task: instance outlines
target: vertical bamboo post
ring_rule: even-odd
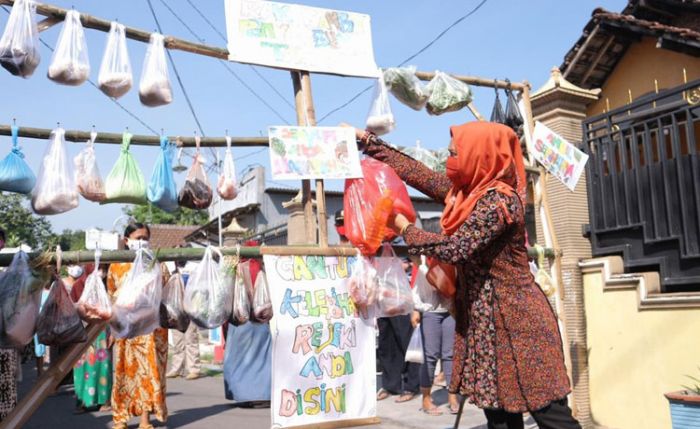
[[[0,424],[0,429],[11,429],[23,427],[45,399],[53,393],[58,385],[73,367],[85,351],[96,339],[105,327],[105,323],[89,324],[87,329],[87,340],[83,343],[73,344],[57,361],[52,363],[48,370],[38,379],[32,388],[24,398],[19,402],[17,406]]]
[[[302,181],[302,203],[304,210],[306,244],[316,244],[316,236],[312,220],[313,218],[313,205],[311,197],[311,185],[310,180],[306,179]],[[296,71],[291,71],[291,74],[295,96],[295,102],[297,118],[297,123],[300,125],[305,125],[304,103],[301,79],[301,73]]]

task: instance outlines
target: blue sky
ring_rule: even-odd
[[[480,10],[457,26],[410,63],[425,71],[440,70],[453,73],[531,82],[535,90],[546,81],[552,66],[561,64],[563,57],[580,35],[594,8],[600,7],[619,12],[627,2],[622,0],[574,1],[548,0],[488,0]],[[4,95],[0,110],[0,123],[9,124],[15,117],[19,126],[54,128],[59,121],[64,128],[89,130],[94,124],[98,131],[122,132],[126,126],[134,134],[152,134],[149,130],[124,112],[99,91],[87,83],[79,87],[68,87],[55,84],[45,76],[52,53],[42,45],[42,62],[32,77],[25,80],[0,70],[0,85]],[[228,129],[231,136],[263,136],[268,126],[281,124],[281,120],[214,59],[174,50],[173,57],[206,134],[219,137]],[[396,65],[417,51],[455,20],[478,4],[479,0],[430,2],[387,0],[320,1],[304,0],[305,5],[365,13],[371,16],[375,59],[380,68]],[[409,109],[391,99],[398,128],[385,138],[399,145],[413,145],[418,138],[424,147],[437,149],[448,144],[450,125],[474,120],[467,110],[435,117]],[[137,89],[133,89],[118,101],[152,128],[170,135],[192,135],[196,125],[170,68],[174,92],[174,103],[164,107],[148,108],[139,103]],[[293,97],[290,75],[285,71],[231,63],[231,68],[290,123],[294,123]],[[108,19],[115,19],[126,25],[153,31],[157,29],[146,0],[105,1],[71,0],[52,0],[53,4]],[[365,79],[312,75],[314,101],[318,119],[372,83]],[[65,214],[48,217],[56,230],[96,227],[109,228],[121,212],[121,205],[102,206],[81,199],[79,208]],[[164,0],[208,44],[225,47],[225,41],[203,20],[186,0]],[[327,118],[321,125],[331,126],[345,121],[362,127],[370,104],[371,90],[350,105]],[[152,0],[164,33],[191,40],[193,36],[166,8],[162,0]],[[96,81],[107,33],[86,29],[91,67],[91,78]],[[193,0],[210,21],[225,35],[224,3],[220,0]],[[251,164],[268,165],[268,153],[259,149],[234,149],[239,175]],[[20,139],[29,163],[36,173],[47,144],[46,140]],[[102,175],[107,175],[118,155],[118,147],[110,145],[97,145],[97,154]],[[146,43],[127,41],[136,85],[140,76]],[[133,147],[133,152],[148,179],[158,152],[156,148]],[[473,88],[477,107],[484,116],[490,115],[494,96],[493,89]],[[55,45],[61,26],[57,25],[40,35],[49,45]],[[0,157],[10,149],[10,137],[0,137]],[[79,152],[81,145],[68,143],[70,159]],[[264,76],[286,100],[281,99],[254,71]],[[340,189],[343,181],[328,181],[328,189]],[[9,15],[0,10],[0,24],[3,29]],[[267,185],[297,187],[297,182],[271,183]],[[180,184],[184,179],[184,173],[175,176]]]

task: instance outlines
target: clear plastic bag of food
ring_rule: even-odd
[[[145,179],[136,161],[130,151],[129,148],[132,135],[129,133],[124,133],[120,156],[105,180],[105,190],[106,198],[103,203],[147,204],[147,200]]]
[[[272,304],[270,298],[269,288],[265,273],[264,271],[260,271],[258,275],[254,286],[253,307],[253,313],[252,313],[254,321],[261,323],[268,322],[273,316]]]
[[[175,329],[181,332],[185,332],[189,325],[190,320],[184,309],[184,301],[185,285],[181,274],[176,271],[170,278],[163,288],[162,299],[160,306],[160,326],[167,329]]]
[[[131,89],[133,82],[133,78],[131,66],[128,54],[125,31],[125,26],[116,22],[111,22],[104,54],[102,60],[99,73],[98,80],[99,89],[109,97],[118,98],[124,95]]]
[[[409,343],[405,357],[405,361],[411,363],[424,364],[424,355],[422,337],[419,323],[413,330]]]
[[[238,194],[236,179],[235,165],[233,155],[231,148],[231,137],[226,136],[227,147],[223,164],[223,168],[219,177],[217,187],[217,194],[224,200],[234,200]]]
[[[426,276],[428,271],[427,261],[425,256],[421,256],[421,262],[415,275],[416,277],[413,290],[412,291],[415,310],[423,312],[431,311],[439,307],[441,299],[437,291],[428,281]]]
[[[112,303],[104,283],[99,268],[99,258],[95,262],[95,269],[88,276],[85,281],[85,286],[76,306],[78,313],[82,319],[88,322],[92,322],[109,321],[112,316]]]
[[[457,111],[467,106],[472,100],[472,96],[471,91],[468,85],[440,71],[436,71],[432,80],[428,83],[427,88],[430,94],[426,107],[429,114],[434,115],[438,115],[449,112]]]
[[[232,307],[233,291],[230,284],[226,282],[226,274],[220,263],[213,258],[215,252],[221,261],[222,256],[219,250],[209,245],[205,250],[203,258],[191,275],[185,290],[184,309],[191,320],[200,328],[211,329],[219,327],[228,320]]]
[[[213,194],[204,166],[204,161],[199,150],[199,137],[197,137],[197,150],[194,156],[193,164],[190,170],[183,186],[179,192],[178,197],[178,204],[183,207],[199,210],[208,208],[212,201]]]
[[[86,142],[86,147],[74,158],[75,172],[75,178],[78,191],[85,199],[95,202],[102,202],[106,197],[104,184],[97,164],[94,147],[94,142],[97,134],[93,130],[90,140]]]
[[[36,19],[36,3],[32,0],[16,0],[13,5],[4,31],[0,43],[0,65],[14,75],[27,78],[33,74],[40,61],[38,30]]]
[[[33,209],[37,214],[48,215],[63,213],[77,207],[79,203],[79,198],[73,175],[69,170],[69,165],[65,149],[65,130],[61,128],[56,128],[51,133],[47,150],[43,158],[36,185],[33,191],[31,204]]]
[[[177,190],[172,167],[172,160],[175,148],[175,145],[171,144],[166,136],[161,136],[160,143],[161,150],[156,161],[152,175],[149,183],[147,192],[148,200],[155,206],[168,212],[176,210],[178,206],[177,197]]]
[[[376,299],[377,287],[377,273],[370,259],[359,254],[350,264],[350,270],[351,272],[348,285],[349,294],[355,305],[359,308],[366,309],[374,305]]]
[[[251,310],[251,302],[249,290],[252,288],[252,281],[250,271],[250,263],[246,261],[239,264],[236,270],[233,297],[233,304],[231,316],[229,320],[233,325],[238,326],[246,323],[250,320]]]
[[[25,252],[20,251],[15,254],[9,267],[0,273],[0,344],[9,347],[23,347],[33,339],[41,298],[41,290],[48,280],[48,276],[42,277],[34,275],[29,266],[29,257]]]
[[[18,143],[18,127],[14,125],[11,126],[12,144],[12,148],[10,152],[0,163],[0,191],[4,191],[25,194],[29,194],[35,186],[36,178],[31,169],[24,159],[24,155]]]
[[[423,148],[418,140],[416,143],[415,147],[404,147],[400,148],[401,151],[409,156],[422,163],[432,170],[438,172],[445,172],[444,160],[441,160],[438,156],[436,152]]]
[[[390,105],[388,91],[383,77],[379,77],[376,82],[372,103],[366,121],[366,129],[378,135],[383,135],[392,131],[395,127],[395,120]]]
[[[375,264],[379,284],[377,291],[378,317],[391,317],[410,314],[414,310],[413,298],[408,277],[402,266],[401,260],[397,258],[390,244],[384,243],[381,257],[375,258]]]
[[[113,307],[113,314],[110,324],[113,335],[117,338],[131,338],[149,334],[159,327],[160,318],[159,309],[162,296],[162,280],[163,274],[159,263],[153,259],[153,255],[147,250],[142,248],[137,250],[135,259],[121,286],[117,291]]]
[[[64,85],[77,86],[82,84],[88,79],[90,72],[90,67],[86,40],[83,28],[80,19],[80,13],[75,10],[68,10],[66,14],[62,28],[48,70],[48,77],[55,82]]]
[[[142,104],[151,107],[155,107],[168,104],[172,102],[172,91],[168,73],[168,68],[164,44],[164,39],[163,35],[152,32],[143,65],[141,79],[139,85],[139,97]]]
[[[87,339],[87,333],[72,301],[62,281],[58,279],[52,285],[47,299],[42,308],[37,321],[37,336],[40,343],[45,345],[54,346],[85,342]]]
[[[414,66],[399,68],[389,68],[383,71],[383,78],[388,90],[400,101],[407,106],[417,111],[424,108],[430,95],[425,86],[415,75],[416,69]]]

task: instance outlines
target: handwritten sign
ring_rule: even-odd
[[[329,179],[341,179],[362,177],[354,129],[347,127],[308,127],[286,126],[274,126],[268,128],[272,174],[273,179],[280,180],[324,178]]]
[[[349,277],[348,258],[342,257],[265,255],[264,260],[274,312],[271,328],[273,333],[272,364],[272,428],[314,424],[325,422],[374,417],[376,413],[375,334],[374,319],[360,314],[349,297],[347,282]]]
[[[573,191],[582,173],[589,156],[580,150],[540,122],[537,122],[532,137],[531,149],[533,153],[534,158],[544,166],[547,171],[548,171],[572,191]]]
[[[369,15],[283,3],[255,0],[225,0],[225,8],[228,42],[229,60],[294,70],[304,70],[314,72],[364,77],[379,77],[379,72],[374,59]]]

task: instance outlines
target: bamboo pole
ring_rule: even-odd
[[[232,137],[232,146],[241,147],[264,147],[269,145],[269,141],[268,137]],[[18,135],[21,137],[37,139],[48,139],[52,131],[51,129],[27,127],[20,127]],[[149,135],[133,135],[131,141],[131,145],[151,146],[158,147],[160,144],[160,137]],[[103,132],[98,132],[95,142],[99,143],[114,144],[122,144],[123,133]],[[66,130],[65,135],[66,141],[83,143],[90,139],[91,131]],[[226,147],[226,141],[225,137],[202,137],[200,146],[205,147]],[[195,141],[194,137],[169,136],[168,138],[174,142],[178,142],[178,146],[185,147],[196,147]],[[0,135],[11,135],[11,125],[0,125]]]
[[[316,243],[316,232],[312,222],[313,216],[313,202],[311,196],[311,185],[310,180],[306,179],[302,181],[301,193],[302,195],[302,205],[304,210],[305,230],[305,237],[308,244]],[[297,121],[298,125],[305,125],[304,98],[301,79],[301,73],[297,71],[291,71],[291,75],[293,84]]]
[[[95,341],[98,336],[105,328],[105,323],[89,324],[86,329],[87,333],[87,340],[82,343],[73,344],[60,356],[56,362],[52,362],[48,370],[37,380],[32,388],[9,415],[0,423],[0,429],[11,429],[23,427],[34,413],[48,396],[52,394],[60,383],[89,346]]]
[[[471,85],[495,88],[505,89],[509,88],[514,90],[523,91],[527,85],[523,83],[500,80],[489,79],[473,76],[449,74],[452,77],[458,80]],[[425,81],[431,81],[435,75],[435,72],[429,72],[417,71],[415,74],[418,79]]]

